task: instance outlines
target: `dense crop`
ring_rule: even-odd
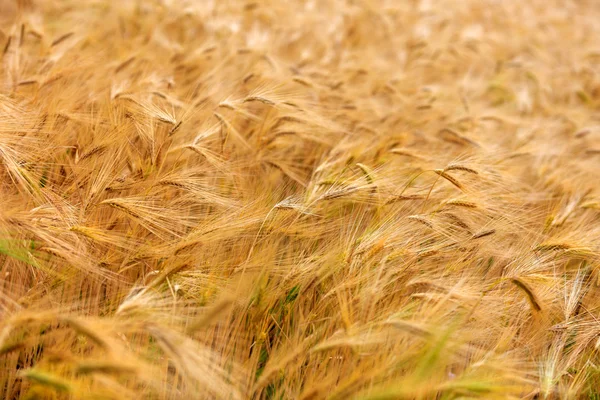
[[[486,0],[148,1],[0,0],[0,398],[311,399],[600,398],[600,2],[593,0]]]

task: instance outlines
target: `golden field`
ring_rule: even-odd
[[[0,399],[600,399],[600,2],[593,0],[204,0],[84,0],[0,0]]]

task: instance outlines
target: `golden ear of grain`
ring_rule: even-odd
[[[427,218],[423,216],[419,215],[413,215],[406,217],[409,219],[417,221],[421,223],[430,228],[433,228],[433,223]]]
[[[468,201],[457,199],[452,199],[445,202],[446,205],[454,206],[459,207],[475,209],[479,207],[476,203]]]
[[[496,233],[496,230],[494,229],[488,229],[490,230],[485,230],[474,234],[472,237],[472,239],[478,239],[492,235]]]
[[[455,178],[447,173],[443,170],[439,169],[437,169],[433,171],[458,188],[462,190],[464,190],[463,185]]]
[[[77,333],[87,337],[99,346],[105,349],[109,349],[108,342],[102,337],[102,333],[96,331],[91,327],[83,321],[72,318],[64,318],[60,321],[66,324],[73,329]]]
[[[320,199],[323,200],[331,200],[343,197],[349,195],[358,191],[358,189],[359,188],[350,186],[345,188],[339,189],[340,190],[329,191],[322,195]]]
[[[52,47],[56,46],[69,38],[74,35],[74,32],[71,32],[64,34],[56,39],[51,43],[51,47]]]
[[[373,172],[372,172],[370,168],[365,165],[361,163],[357,163],[356,166],[361,170],[365,177],[365,178],[369,184],[373,184],[374,180]]]
[[[82,155],[78,160],[79,162],[96,155],[102,154],[107,148],[107,146],[103,145],[98,145],[100,146],[96,146],[87,152]]]
[[[533,309],[539,313],[542,309],[540,303],[532,289],[522,280],[519,278],[511,278],[511,282],[525,293],[530,304]]]
[[[132,56],[127,59],[119,64],[115,69],[115,73],[118,73],[124,69],[132,63],[136,58],[136,56]]]
[[[582,246],[575,243],[571,243],[564,241],[550,241],[540,244],[532,250],[536,252],[555,251],[562,251],[566,254],[569,254],[581,257],[594,257],[598,255],[597,251],[595,251],[591,248],[586,246]]]
[[[460,164],[450,164],[443,170],[446,171],[454,171],[452,170],[458,171],[462,171],[477,175],[480,173],[476,170],[471,168]]]
[[[421,156],[408,149],[402,148],[394,148],[388,151],[391,151],[389,152],[395,154],[409,157],[419,159],[423,159],[425,158]]]
[[[179,129],[183,121],[179,121],[169,132],[169,136],[171,136],[175,134]]]
[[[397,202],[403,201],[418,200],[422,200],[426,197],[422,195],[396,195],[398,196],[393,196],[386,201],[386,204],[391,204]]]
[[[463,145],[470,145],[474,147],[481,147],[479,144],[461,134],[454,130],[449,128],[445,128],[440,130],[438,134],[442,139],[456,144]]]

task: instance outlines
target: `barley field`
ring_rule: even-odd
[[[0,399],[572,399],[600,400],[600,1],[589,0],[0,0]]]

